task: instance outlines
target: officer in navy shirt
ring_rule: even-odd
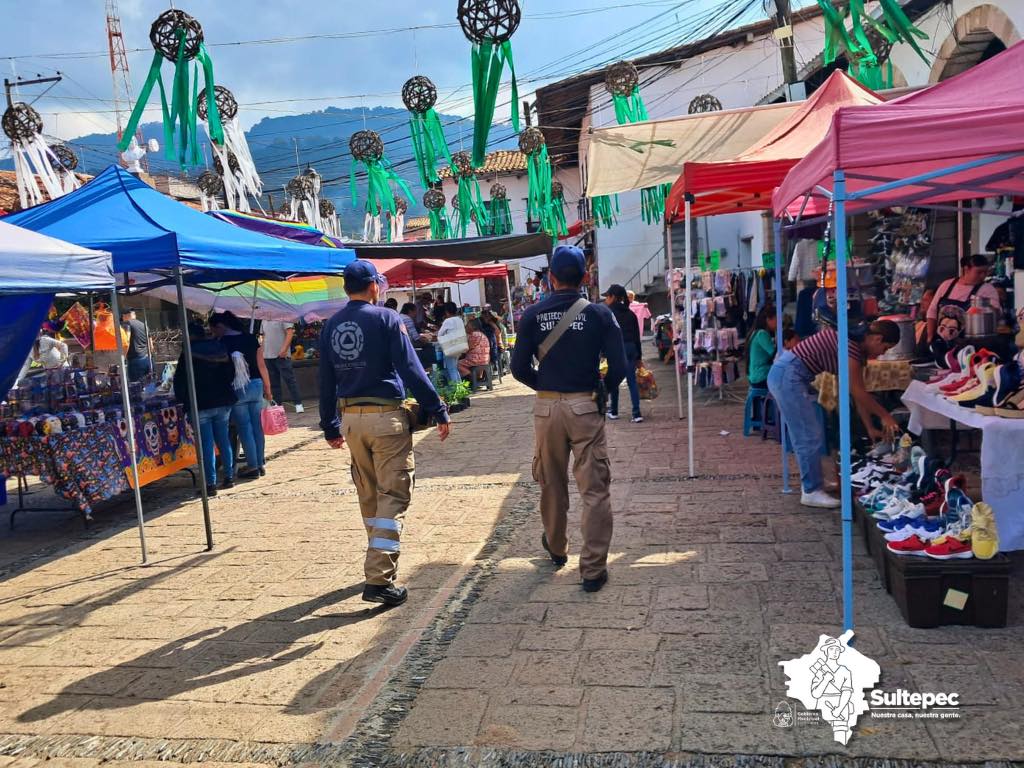
[[[625,377],[626,363],[622,332],[609,308],[603,304],[587,304],[535,369],[533,361],[541,356],[540,347],[570,309],[581,299],[581,286],[587,273],[583,251],[573,246],[558,246],[552,255],[549,276],[553,292],[540,302],[529,307],[520,322],[511,364],[513,377],[538,392],[534,408],[536,443],[533,474],[541,489],[541,513],[544,530],[541,544],[558,568],[567,562],[568,465],[571,453],[574,458],[574,473],[583,503],[580,569],[584,590],[595,593],[607,582],[607,558],[612,532],[610,489],[611,476],[605,433],[605,421],[594,396],[600,382],[599,365],[602,355],[609,362],[605,380],[608,389],[617,388]]]
[[[349,303],[326,323],[320,341],[320,424],[331,447],[340,448],[347,443],[352,457],[352,473],[369,542],[364,567],[366,583],[362,597],[365,601],[397,606],[407,600],[407,590],[395,584],[403,518],[410,502],[414,476],[414,462],[410,412],[403,407],[406,385],[424,413],[436,420],[440,439],[447,439],[450,429],[448,412],[425,373],[397,311],[377,305],[383,280],[371,262],[356,260],[345,268],[344,279]]]

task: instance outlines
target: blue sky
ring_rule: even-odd
[[[241,119],[246,128],[264,116],[311,111],[328,105],[347,106],[401,105],[398,93],[403,82],[414,73],[426,74],[439,86],[441,111],[469,114],[469,44],[456,24],[456,0],[411,0],[318,2],[309,0],[195,0],[184,2],[174,3],[201,21],[215,66],[216,81],[232,89],[242,106]],[[699,36],[739,11],[741,23],[763,16],[760,0],[642,0],[629,4],[607,0],[523,0],[523,21],[512,42],[523,96],[539,85],[623,57],[634,56]],[[104,0],[0,0],[0,69],[5,77],[48,75],[60,70],[67,78],[34,104],[45,118],[47,133],[67,140],[86,133],[113,130],[110,71],[106,52]],[[170,5],[166,0],[119,0],[134,89],[139,89],[152,58],[147,35],[151,21]],[[22,100],[31,100],[43,90],[37,87],[19,93]],[[316,35],[336,35],[328,39],[309,39]]]

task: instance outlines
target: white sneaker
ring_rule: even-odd
[[[295,405],[295,412],[298,413],[304,413],[304,405],[300,403]]]
[[[632,423],[642,423],[644,420],[642,416],[636,416],[631,419]]]
[[[800,502],[802,506],[827,509],[833,509],[841,507],[841,501],[822,490],[816,490],[812,492],[802,492]]]
[[[609,411],[606,415],[609,420],[617,420],[620,418],[618,414],[614,414],[610,412]]]

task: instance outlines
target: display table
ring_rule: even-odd
[[[987,416],[962,407],[948,400],[938,392],[935,386],[919,381],[912,381],[901,398],[910,410],[909,430],[917,435],[928,429],[951,429],[951,422],[982,430],[981,455],[982,497],[994,510],[1002,551],[1024,550],[1024,420]]]
[[[127,441],[127,422],[121,419],[50,435],[0,438],[0,475],[21,478],[38,475],[43,482],[53,486],[56,493],[69,501],[88,519],[94,504],[131,488],[131,459]],[[135,415],[136,447],[140,482],[142,486],[191,467],[197,461],[193,431],[182,407],[178,405],[146,410]]]

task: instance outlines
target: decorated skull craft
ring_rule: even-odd
[[[160,445],[160,430],[158,425],[154,419],[147,418],[143,425],[144,442],[148,455],[155,457],[159,455]]]
[[[161,415],[168,442],[171,446],[176,446],[180,439],[178,413],[177,409],[173,407],[168,407],[161,410]]]

